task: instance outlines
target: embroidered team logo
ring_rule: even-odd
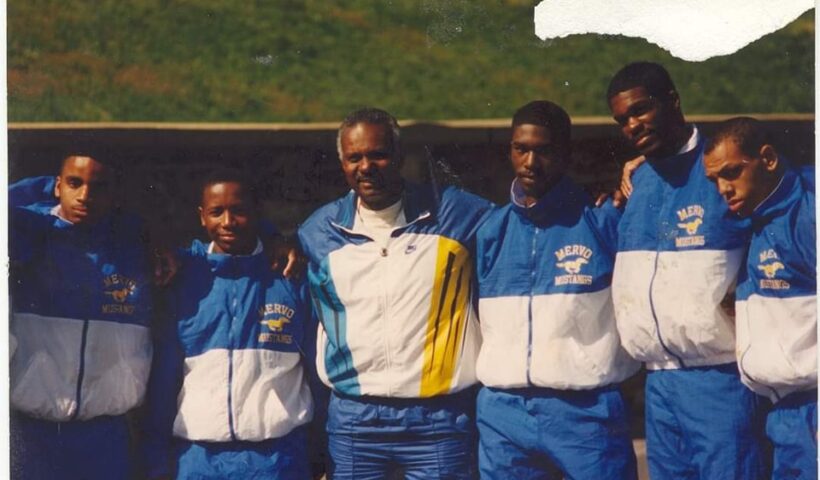
[[[693,235],[697,234],[697,230],[702,223],[702,219],[698,217],[688,222],[684,223],[679,223],[677,227],[685,229],[688,235]]]
[[[130,315],[134,313],[135,309],[134,305],[127,304],[128,299],[134,295],[137,289],[137,285],[136,281],[120,274],[113,274],[103,278],[103,293],[107,296],[111,297],[112,303],[104,303],[101,308],[103,314],[112,314],[117,313]]]
[[[776,261],[768,264],[762,264],[758,266],[758,269],[764,272],[765,276],[770,279],[774,278],[777,271],[784,268],[784,266],[780,261]]]
[[[575,244],[565,246],[555,252],[557,260],[556,266],[563,269],[567,274],[555,276],[555,285],[566,285],[570,284],[579,285],[592,285],[592,276],[583,274],[582,269],[588,264],[590,259],[593,254],[592,250],[583,245]]]
[[[790,284],[785,280],[776,278],[779,271],[785,270],[785,265],[779,259],[778,255],[774,249],[768,249],[760,252],[757,269],[762,272],[765,277],[760,279],[759,284],[761,289],[773,289],[778,290],[790,288]]]
[[[266,326],[273,332],[279,332],[283,331],[285,323],[290,323],[290,320],[288,318],[283,316],[276,319],[263,320],[259,323]]]
[[[113,300],[119,303],[124,303],[129,295],[133,292],[132,288],[127,287],[117,290],[105,291],[104,294],[112,296]]]
[[[567,273],[572,274],[576,274],[580,273],[582,266],[588,263],[588,260],[582,257],[579,257],[572,260],[566,260],[562,262],[557,263],[557,266],[564,269]]]
[[[258,312],[261,320],[258,322],[269,330],[259,334],[258,339],[259,343],[277,343],[290,344],[293,342],[292,335],[283,333],[286,325],[290,323],[295,313],[294,309],[282,304],[275,303],[273,304],[267,304],[260,308]]]
[[[697,234],[703,222],[704,214],[704,208],[700,205],[691,205],[681,209],[676,212],[678,220],[677,227],[682,230],[683,236],[679,236],[675,238],[676,247],[686,247],[701,246],[705,245],[705,237]]]

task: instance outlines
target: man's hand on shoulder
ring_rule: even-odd
[[[646,156],[641,155],[626,162],[623,168],[620,186],[620,192],[624,198],[623,202],[625,205],[627,199],[631,196],[633,189],[631,178],[636,170],[646,161]]]
[[[172,235],[169,234],[168,228],[158,221],[149,221],[143,217],[143,223],[141,235],[145,247],[150,254],[150,258],[153,284],[158,287],[164,287],[169,285],[172,281],[180,268],[182,262],[176,250],[170,246],[172,243]]]
[[[178,256],[175,251],[165,248],[155,248],[152,256],[153,270],[153,283],[160,288],[169,285],[178,272],[180,265],[180,261]]]
[[[595,195],[595,207],[601,207],[607,200],[611,198],[615,207],[618,208],[625,206],[633,191],[633,185],[631,179],[637,169],[646,161],[646,157],[641,155],[626,162],[622,170],[621,180],[619,188],[611,192],[605,192]]]
[[[617,189],[609,193],[605,192],[598,194],[595,201],[595,206],[600,207],[604,205],[607,200],[611,198],[613,202],[613,206],[619,208],[626,204],[626,198],[621,192],[621,191]]]
[[[263,239],[263,246],[267,256],[271,264],[271,270],[279,272],[287,278],[296,281],[303,279],[307,268],[307,259],[298,247],[298,244],[292,239],[279,235],[274,237]]]

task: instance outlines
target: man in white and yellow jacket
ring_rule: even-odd
[[[345,196],[320,208],[299,228],[299,239],[310,261],[309,274],[310,289],[320,321],[317,346],[317,367],[320,378],[333,390],[328,411],[329,452],[334,479],[382,478],[398,468],[409,478],[475,478],[475,429],[473,416],[476,386],[475,361],[480,340],[474,305],[473,257],[476,231],[492,204],[450,186],[439,191],[432,185],[414,185],[402,179],[398,123],[383,110],[365,109],[350,113],[339,129],[338,143],[341,166],[351,191]]]

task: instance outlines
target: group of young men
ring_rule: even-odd
[[[350,193],[318,209],[298,229],[299,244],[308,260],[307,282],[290,279],[271,269],[265,253],[267,232],[260,224],[252,182],[236,171],[214,171],[202,185],[199,214],[210,244],[197,241],[178,254],[179,272],[162,294],[164,316],[153,320],[148,260],[136,218],[112,212],[116,173],[103,157],[77,153],[66,158],[56,179],[29,179],[10,187],[12,283],[11,359],[12,471],[19,478],[127,478],[135,471],[124,414],[145,399],[140,469],[150,478],[310,478],[306,429],[314,410],[327,412],[328,475],[337,479],[428,478],[510,478],[637,479],[626,405],[618,386],[645,364],[647,456],[652,479],[817,478],[816,244],[813,177],[790,167],[755,120],[741,117],[723,123],[709,141],[685,121],[676,88],[662,66],[641,61],[622,68],[611,80],[606,100],[624,136],[645,158],[631,176],[632,193],[624,209],[609,201],[599,207],[565,174],[571,162],[571,120],[561,107],[545,100],[528,103],[513,115],[510,160],[515,174],[508,205],[501,207],[452,186],[418,185],[403,179],[399,125],[389,113],[371,107],[353,112],[340,124],[337,148]],[[329,402],[318,401],[308,379],[315,375],[331,390]],[[763,428],[775,452],[770,460]]]

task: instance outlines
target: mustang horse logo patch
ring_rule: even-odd
[[[103,280],[103,294],[111,297],[114,303],[103,303],[101,309],[104,314],[121,314],[132,315],[135,310],[135,305],[127,303],[128,299],[135,294],[137,287],[136,281],[118,273],[106,276]]]
[[[261,343],[270,343],[291,344],[293,341],[292,335],[284,333],[286,324],[289,324],[295,313],[294,309],[285,305],[276,303],[274,304],[267,304],[260,308],[258,312],[260,319],[259,323],[268,328],[268,332],[259,333],[258,340]]]
[[[582,268],[589,263],[589,259],[593,256],[593,251],[585,245],[574,244],[565,246],[555,252],[557,260],[556,266],[563,269],[566,273],[565,275],[559,275],[555,277],[555,285],[592,285],[592,275],[582,275]]]
[[[676,247],[693,247],[705,245],[705,237],[702,235],[697,235],[700,228],[703,223],[705,212],[704,208],[700,205],[690,205],[676,211],[678,222],[677,227],[685,232],[685,235],[676,237],[675,242]]]
[[[763,273],[765,277],[760,279],[759,284],[761,289],[785,290],[790,288],[790,284],[785,280],[776,278],[778,272],[786,269],[785,265],[780,261],[775,249],[767,249],[759,252],[759,260],[757,269]]]
[[[271,331],[276,332],[281,332],[283,329],[285,324],[291,322],[288,318],[283,316],[276,319],[262,320],[260,323],[267,326]]]

